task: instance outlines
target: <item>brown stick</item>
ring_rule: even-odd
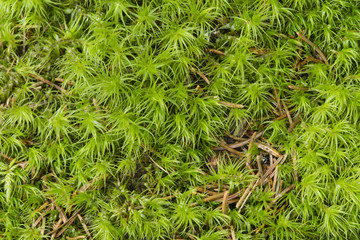
[[[220,142],[218,143],[221,145],[222,149],[226,149],[228,151],[240,156],[245,156],[245,154],[234,149],[230,147],[228,147],[230,146],[224,143]]]
[[[292,85],[288,85],[288,88],[294,90],[299,90],[306,91],[310,88],[296,86]]]
[[[242,204],[247,196],[250,192],[250,191],[254,185],[258,180],[253,180],[248,186],[242,196],[239,200],[236,205],[236,208],[239,208]]]
[[[225,192],[221,192],[223,193],[219,193],[215,195],[213,195],[203,199],[202,201],[205,202],[207,202],[218,199],[218,198],[222,198],[225,194]]]
[[[224,134],[233,139],[239,141],[243,141],[248,139],[237,137],[229,133],[224,131]]]
[[[58,82],[59,82],[63,83],[65,80],[61,78],[55,78],[54,80]],[[71,86],[75,85],[70,81],[66,82],[67,85]]]
[[[85,236],[79,236],[75,237],[71,238],[73,237],[66,237],[67,240],[73,240],[84,239],[87,237]]]
[[[208,49],[209,52],[211,52],[221,55],[227,55],[225,53],[219,50],[213,49]]]
[[[230,102],[220,101],[219,102],[220,104],[231,108],[236,108],[240,109],[244,108],[244,105],[231,103]]]
[[[81,223],[87,235],[91,240],[92,238],[90,232],[87,227],[87,226],[84,221],[84,220],[79,213],[78,215],[77,213],[77,216]]]
[[[44,209],[49,203],[48,201],[46,202],[35,211],[38,212]]]
[[[62,91],[60,92],[66,93],[66,90],[63,88],[57,85],[46,79],[41,77],[34,74],[30,74],[32,73],[28,74],[30,76],[47,84],[55,88],[56,89]]]
[[[46,223],[46,219],[45,216],[42,220],[41,233],[40,231],[41,235],[44,235]]]
[[[225,191],[224,198],[223,196],[222,209],[222,213],[225,214],[226,214],[227,207],[228,203],[229,191]]]
[[[247,145],[250,141],[250,139],[249,139],[245,140],[245,141],[232,144],[227,145],[227,147],[232,148],[236,148],[241,147]],[[262,131],[260,132],[256,135],[254,139],[256,139],[260,137],[264,132],[265,131]],[[214,148],[214,150],[223,150],[226,148],[222,147],[218,147]]]
[[[55,229],[59,227],[62,221],[62,219],[60,218],[57,223],[54,224],[53,229]],[[56,233],[56,231],[52,234],[51,239],[51,240],[55,239],[57,231]]]
[[[281,155],[278,151],[271,147],[263,144],[261,143],[255,142],[257,143],[253,143],[257,145],[257,147],[267,152],[275,157],[277,157],[277,158],[281,156]]]
[[[73,216],[68,219],[67,222],[66,222],[62,224],[58,227],[54,229],[50,232],[45,235],[48,235],[53,234],[53,233],[62,228],[65,226],[67,226],[71,224],[76,218],[77,214],[81,211],[83,207],[80,208],[75,212]],[[65,229],[64,232],[66,229],[65,227]]]
[[[252,171],[250,170],[252,170],[251,165],[251,155],[250,150],[253,144],[256,134],[256,132],[254,132],[250,139],[249,145],[248,148],[248,152],[246,162],[246,166],[254,176],[254,172]]]
[[[260,173],[261,177],[263,174],[263,170],[261,161],[262,157],[261,155],[258,155],[256,159],[258,167],[258,169]]]
[[[302,34],[298,32],[295,33],[304,41],[314,48],[315,48],[315,50],[320,56],[325,63],[326,65],[330,65],[329,64],[325,56],[319,48]]]
[[[280,193],[279,193],[271,203],[273,204],[274,203],[279,199],[285,194],[292,190],[293,189],[295,185],[293,184],[292,184],[286,188]]]
[[[202,73],[198,71],[192,67],[191,68],[190,67],[191,71],[195,72],[197,74],[204,80],[206,80],[204,81],[208,84],[210,84],[210,82],[208,78]]]
[[[60,208],[56,203],[56,208],[59,213],[60,217],[61,218],[63,222],[67,222],[67,218],[65,213],[64,212],[62,208]]]
[[[294,177],[294,181],[297,182],[298,180],[298,175],[296,169],[296,153],[294,149],[293,152],[293,159],[292,157],[293,161],[293,165]]]
[[[288,132],[291,133],[294,129],[296,126],[301,120],[299,115],[297,115],[292,123],[292,125],[291,123],[288,129]]]
[[[230,228],[232,240],[236,240],[236,237],[235,232],[232,224],[230,227]]]
[[[47,213],[53,209],[53,204],[52,204],[43,212],[45,213],[42,213],[40,217],[33,223],[32,227],[35,228]]]
[[[276,101],[278,105],[280,115],[279,113],[280,117],[282,114],[282,107],[280,103],[280,100],[277,89],[275,88],[274,87],[274,92]]]
[[[278,174],[278,166],[275,168],[274,177],[273,183],[272,190],[275,194],[276,190],[276,186],[277,180],[278,176],[277,178]]]
[[[287,116],[289,120],[290,125],[292,125],[293,122],[291,116],[287,107],[285,103],[284,102],[283,100],[282,103],[286,112]]]

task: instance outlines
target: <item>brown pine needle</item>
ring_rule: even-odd
[[[228,147],[230,146],[224,143],[220,142],[218,143],[221,145],[222,149],[225,149],[230,152],[240,156],[245,156],[245,154],[234,149],[230,147]]]
[[[257,145],[257,147],[267,152],[275,157],[277,157],[277,158],[281,156],[281,155],[278,151],[271,147],[263,144],[261,143],[255,142],[257,143],[253,143]]]
[[[84,239],[87,237],[85,236],[79,236],[75,237],[71,238],[73,237],[66,237],[67,240],[73,240]]]
[[[294,149],[293,151],[293,155],[292,153],[293,157],[292,159],[293,161],[293,165],[294,177],[294,181],[297,182],[298,180],[298,175],[296,169],[296,153]]]
[[[236,240],[236,237],[233,225],[231,225],[230,228],[232,240]]]
[[[211,52],[221,55],[227,55],[225,53],[219,50],[213,49],[208,49],[209,52]]]
[[[44,209],[49,203],[50,202],[46,202],[35,211],[38,212]]]
[[[190,67],[191,71],[195,72],[197,74],[208,84],[210,84],[210,82],[208,78],[202,73],[196,70],[195,68],[191,67],[191,69]]]
[[[278,105],[280,115],[279,113],[280,117],[283,113],[282,111],[282,107],[280,103],[280,100],[277,89],[275,87],[274,89],[274,93],[276,101]]]
[[[227,147],[232,148],[236,148],[241,147],[247,145],[250,141],[250,139],[249,139],[245,140],[245,141],[232,144],[227,145]],[[261,137],[264,132],[265,131],[262,131],[260,132],[256,135],[254,139],[256,139],[260,137]],[[226,148],[222,147],[218,147],[214,148],[214,150],[223,150]]]
[[[57,223],[54,224],[53,229],[54,229],[58,228],[61,224],[62,220],[60,218]],[[57,231],[56,233],[56,231],[52,234],[51,239],[51,240],[55,239]]]
[[[254,180],[250,183],[245,191],[239,200],[236,205],[236,208],[238,208],[244,203],[245,199],[248,195],[255,184],[258,180],[256,179]],[[259,175],[258,173],[257,176]]]
[[[227,207],[228,203],[229,191],[225,191],[225,193],[223,197],[222,208],[222,213],[225,214],[226,214]]]
[[[284,195],[293,189],[295,185],[293,184],[292,184],[286,188],[280,193],[279,193],[271,203],[273,204]]]
[[[285,103],[284,102],[283,100],[282,103],[286,112],[290,125],[291,126],[293,122],[289,111]]]
[[[292,85],[288,85],[288,88],[294,90],[298,90],[307,91],[308,89],[309,88],[303,87],[301,87]]]
[[[59,90],[64,93],[66,93],[66,90],[63,88],[59,86],[44,78],[30,73],[31,74],[27,74],[30,76],[47,84],[53,87],[58,90]]]
[[[169,173],[156,162],[152,159],[150,155],[147,154],[151,161],[158,167],[163,171],[169,175]]]
[[[272,193],[273,191],[275,194],[276,190],[277,179],[278,177],[277,178],[278,175],[278,166],[275,168],[274,177],[272,189]]]
[[[302,34],[298,32],[295,33],[299,36],[300,40],[301,39],[307,43],[312,47],[316,49],[315,50],[319,55],[323,61],[324,61],[326,65],[330,65],[329,64],[325,56],[321,50],[316,46],[315,45],[315,44],[308,39]]]
[[[288,129],[288,132],[291,133],[299,122],[301,121],[299,114],[298,116],[296,116],[293,122],[292,121],[292,125],[291,123]]]
[[[230,102],[220,101],[219,102],[220,104],[231,108],[236,108],[240,109],[244,108],[244,105],[231,103]]]
[[[90,239],[92,239],[91,235],[88,229],[86,224],[85,224],[84,220],[79,213],[78,215],[77,213],[77,216],[81,223],[87,235]]]
[[[35,228],[40,222],[49,211],[53,210],[53,204],[49,205],[51,206],[48,206],[44,212],[45,213],[42,213],[40,217],[33,223],[32,227]]]

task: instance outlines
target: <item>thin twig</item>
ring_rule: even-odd
[[[87,237],[85,236],[78,236],[76,237],[66,237],[67,240],[73,240],[84,239]]]
[[[297,182],[298,180],[298,175],[296,169],[296,153],[294,149],[293,151],[293,155],[292,153],[293,157],[292,155],[293,165],[294,177],[294,181]]]
[[[84,220],[79,213],[78,215],[77,213],[77,216],[81,223],[87,235],[91,240],[92,238],[90,232],[87,227],[87,226],[84,221]]]
[[[208,49],[209,52],[211,52],[221,55],[227,55],[225,53],[219,50],[213,49]]]
[[[227,145],[227,147],[232,148],[236,148],[241,147],[247,145],[250,141],[250,139],[249,139],[245,140],[245,141],[232,144]],[[260,132],[256,135],[254,139],[256,139],[260,137],[265,132],[263,131]],[[222,147],[218,147],[214,148],[214,150],[223,150],[226,148]]]
[[[276,201],[282,197],[283,195],[287,193],[293,189],[295,185],[293,184],[292,184],[286,188],[280,193],[279,193],[271,203],[273,204],[277,202]]]
[[[32,224],[32,227],[35,228],[40,222],[43,218],[49,211],[53,210],[53,204],[49,205],[51,206],[48,206],[44,212],[45,213],[42,213],[40,217]]]
[[[204,80],[206,80],[204,81],[208,84],[210,84],[210,82],[208,78],[202,73],[196,70],[195,68],[191,67],[191,69],[190,67],[191,71],[195,72],[197,74]]]
[[[302,34],[298,32],[295,33],[303,40],[307,43],[314,48],[315,48],[315,50],[319,55],[325,63],[326,65],[330,65],[329,64],[325,56],[321,50],[312,42],[308,39]]]
[[[258,180],[256,179],[252,181],[248,186],[243,194],[239,200],[236,205],[236,208],[239,208],[242,204],[247,196],[250,192],[250,191],[254,185]],[[259,175],[258,173],[257,176]]]
[[[262,162],[262,156],[260,155],[259,154],[256,158],[257,163],[258,167],[258,169],[260,173],[261,177],[263,174],[263,170],[261,160]]]
[[[63,88],[59,86],[44,78],[36,75],[34,74],[29,73],[28,75],[47,84],[53,87],[58,90],[59,90],[64,93],[66,93],[66,90]]]
[[[280,115],[279,113],[279,117],[280,116],[283,114],[282,109],[282,107],[280,103],[280,100],[277,89],[275,88],[274,87],[274,92],[276,101],[278,105]]]
[[[232,240],[236,240],[236,237],[233,225],[231,225],[230,228]]]
[[[288,85],[288,88],[294,90],[299,90],[306,91],[310,88],[296,86],[292,85]]]
[[[62,219],[60,218],[57,223],[56,222],[53,226],[53,229],[55,229],[59,227],[61,225]],[[55,239],[57,231],[56,233],[56,231],[52,234],[51,239],[51,240]]]
[[[235,108],[240,109],[244,108],[244,105],[231,103],[230,102],[220,101],[219,102],[220,104],[231,108]]]
[[[147,154],[151,161],[158,167],[162,170],[169,175],[169,173],[156,162],[152,159],[150,155]]]
[[[292,123],[292,125],[291,123],[288,129],[288,132],[291,133],[294,129],[296,126],[301,120],[299,115],[297,115]]]
[[[286,112],[287,116],[289,120],[290,125],[292,125],[292,119],[288,109],[285,103],[284,102],[283,100],[282,103]]]
[[[273,192],[275,193],[276,189],[277,177],[278,179],[277,175],[278,177],[278,165],[275,169],[274,178],[273,182],[272,191]]]
[[[80,207],[73,215],[73,216],[68,219],[67,222],[66,222],[62,224],[58,227],[54,229],[50,232],[45,235],[48,235],[53,234],[53,233],[62,228],[65,226],[67,226],[71,224],[76,218],[77,214],[81,211],[83,207]],[[66,228],[65,229],[66,231]]]
[[[240,156],[245,156],[245,154],[234,149],[230,147],[228,147],[230,146],[224,143],[220,142],[218,143],[221,145],[222,149],[225,149],[230,152]]]
[[[225,214],[226,214],[227,207],[228,203],[229,191],[225,191],[225,193],[223,197],[222,208],[222,213]]]
[[[277,158],[281,156],[281,155],[278,151],[271,147],[261,143],[255,142],[257,143],[253,143],[257,145],[257,147],[267,152],[275,157],[277,157]]]

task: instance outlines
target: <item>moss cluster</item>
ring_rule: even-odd
[[[360,69],[358,65],[360,58],[360,1],[353,0],[116,0],[0,0],[0,239],[13,239],[202,239],[360,239],[360,155],[359,151]],[[243,146],[235,148],[233,142]]]

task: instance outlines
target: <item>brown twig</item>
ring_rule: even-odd
[[[147,154],[151,161],[158,167],[163,171],[169,175],[169,173],[156,162],[152,159],[150,155]]]
[[[277,202],[276,201],[282,197],[283,195],[287,193],[293,189],[295,185],[293,184],[292,184],[286,188],[280,193],[279,193],[271,203],[273,204]]]
[[[67,240],[73,240],[84,239],[87,237],[85,236],[78,236],[76,237],[66,237]]]
[[[43,218],[49,211],[53,210],[54,205],[52,204],[49,206],[48,206],[44,212],[45,213],[42,213],[40,217],[32,224],[32,227],[35,228],[40,222]]]
[[[221,145],[222,149],[225,149],[230,152],[240,156],[245,156],[245,154],[236,150],[232,148],[228,145],[224,143],[220,142],[218,143]]]
[[[240,109],[244,108],[244,105],[231,103],[230,102],[220,101],[219,102],[220,104],[231,108],[236,108]]]
[[[274,89],[274,93],[276,101],[278,105],[280,115],[279,113],[279,117],[280,116],[283,114],[282,111],[282,107],[280,103],[280,100],[277,89],[275,87]]]
[[[283,100],[282,103],[286,112],[287,116],[289,120],[290,125],[292,125],[292,119],[288,109],[285,103],[284,102]]]
[[[231,225],[230,228],[232,240],[236,240],[236,237],[233,225]]]
[[[292,123],[292,125],[291,123],[288,129],[288,132],[291,133],[294,129],[296,126],[301,120],[299,115],[297,115]]]
[[[195,72],[197,74],[208,84],[210,84],[210,82],[208,78],[202,73],[196,70],[195,68],[191,67],[191,69],[190,67],[191,71]]]
[[[296,169],[296,153],[294,149],[293,151],[293,155],[292,153],[293,157],[292,155],[293,165],[294,177],[294,181],[297,182],[298,180],[298,175]]]
[[[301,39],[307,43],[312,47],[316,49],[315,50],[319,55],[323,61],[324,61],[326,65],[330,65],[329,64],[325,56],[321,50],[312,42],[308,39],[302,34],[298,32],[295,33],[301,38]]]
[[[50,235],[57,231],[58,230],[64,227],[64,226],[68,226],[76,219],[77,213],[78,215],[80,211],[81,211],[83,207],[80,207],[73,215],[73,216],[68,219],[67,222],[64,223],[54,229],[50,232],[45,235]],[[59,237],[66,229],[67,228],[64,228],[60,235],[58,233]]]
[[[225,53],[219,50],[213,49],[208,49],[209,52],[215,53],[221,55],[227,55]]]
[[[225,214],[226,214],[227,206],[228,205],[229,191],[225,191],[223,198],[222,207],[222,213]]]
[[[61,78],[56,78],[54,79],[56,82],[60,82],[63,83],[65,80]],[[70,86],[73,86],[74,85],[73,82],[69,81],[67,81],[66,84]]]
[[[261,143],[255,142],[257,143],[253,143],[257,145],[257,147],[267,152],[275,157],[277,157],[277,158],[281,156],[281,155],[278,151],[271,147],[263,144]]]
[[[236,205],[236,208],[240,208],[239,207],[244,205],[245,201],[246,198],[247,200],[247,196],[250,194],[253,187],[258,180],[256,179],[252,181],[248,186],[243,194],[239,200]],[[259,174],[258,172],[257,177]],[[241,210],[242,206],[240,209]]]
[[[59,86],[44,78],[36,75],[34,74],[29,73],[28,75],[47,84],[53,87],[58,90],[59,90],[64,93],[66,93],[66,90],[63,88]]]
[[[84,220],[79,213],[78,215],[77,213],[77,216],[81,223],[87,235],[91,240],[92,238],[90,232],[87,227],[87,226],[84,221]]]
[[[59,227],[61,225],[62,219],[60,218],[57,223],[56,222],[53,226],[53,229],[55,229]],[[51,240],[55,239],[57,231],[56,233],[56,231],[52,234],[51,239]]]
[[[276,190],[276,186],[278,175],[278,165],[275,169],[273,181],[272,192],[274,192],[275,194]]]
[[[288,85],[288,88],[293,90],[297,90],[306,91],[310,88],[296,86],[292,85]]]
[[[263,170],[261,160],[262,162],[262,156],[260,155],[259,154],[256,158],[256,160],[258,168],[259,171],[261,176],[263,175]]]
[[[245,141],[232,144],[227,145],[227,147],[232,148],[236,148],[241,147],[247,145],[250,141],[250,139],[249,139],[245,140]],[[260,137],[261,137],[264,132],[265,131],[262,131],[260,132],[256,135],[254,139],[256,139]],[[223,150],[226,148],[222,147],[218,147],[214,148],[214,150]]]

